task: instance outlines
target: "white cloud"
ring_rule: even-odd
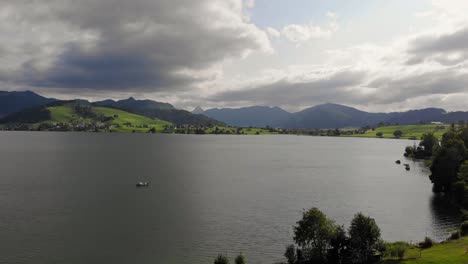
[[[255,0],[245,0],[245,2],[244,2],[246,7],[251,9],[255,7]]]
[[[325,38],[329,38],[335,33],[339,30],[339,26],[337,22],[338,17],[336,13],[331,12],[327,12],[326,15],[329,21],[326,25],[317,25],[312,23],[306,24],[291,24],[284,26],[281,30],[281,35],[289,41],[296,43],[306,42],[311,40]]]
[[[291,24],[286,26],[282,29],[281,34],[288,40],[296,43],[308,41],[312,39],[322,38],[326,37],[330,37],[333,31],[328,29],[324,29],[319,26],[311,25],[307,25]]]
[[[336,19],[338,18],[338,14],[337,14],[333,12],[330,11],[326,13],[326,16],[331,19]]]
[[[270,38],[279,38],[281,35],[281,33],[277,30],[271,27],[267,27],[266,30],[267,33]]]

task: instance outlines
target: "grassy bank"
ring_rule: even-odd
[[[355,137],[359,137],[378,138],[377,133],[382,133],[382,138],[396,138],[393,134],[396,130],[400,130],[403,134],[402,134],[401,138],[409,139],[413,138],[420,139],[423,134],[432,132],[436,137],[440,139],[444,133],[448,131],[450,125],[421,124],[417,125],[406,125],[390,126],[380,127],[373,129],[369,129],[363,134],[355,134],[351,136]]]
[[[461,237],[463,238],[453,241],[436,244],[432,247],[427,249],[420,249],[416,247],[411,247],[406,253],[403,260],[399,260],[387,259],[381,262],[384,264],[443,264],[457,264],[468,263],[468,237]]]

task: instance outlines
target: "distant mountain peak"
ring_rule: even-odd
[[[254,126],[262,127],[269,126],[275,127],[279,126],[284,122],[290,117],[290,113],[278,107],[264,106],[251,106],[247,107],[243,107],[234,109],[229,108],[225,108],[219,109],[217,108],[206,110],[203,114],[207,116],[226,123],[230,125],[237,126],[245,127]]]
[[[130,97],[126,100],[131,101],[137,101],[132,97]]]
[[[194,114],[201,114],[205,111],[199,106],[198,106],[194,108],[192,112]]]
[[[47,104],[58,100],[51,98],[46,98],[33,92],[28,90],[29,91],[0,91],[0,117],[6,116],[23,110],[27,108],[35,107]]]

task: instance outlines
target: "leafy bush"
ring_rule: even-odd
[[[460,229],[461,236],[465,236],[468,235],[468,221],[465,221],[461,224]]]
[[[395,130],[393,134],[396,138],[400,138],[403,134],[404,133],[400,130]]]
[[[216,259],[215,258],[214,264],[229,264],[229,259],[227,258],[228,257],[222,254],[219,254]]]
[[[400,260],[402,260],[405,254],[407,249],[409,248],[409,244],[405,242],[393,242],[395,243],[390,243],[386,244],[386,249],[384,253],[385,256],[393,258],[397,258]]]
[[[467,220],[468,220],[468,210],[464,209],[462,209],[460,210],[462,215],[461,216],[464,221]]]
[[[296,253],[295,246],[293,244],[286,246],[286,252],[285,250],[284,256],[286,257],[288,264],[294,264],[296,261]]]
[[[423,241],[419,243],[419,247],[424,249],[432,247],[434,243],[432,239],[428,237],[425,237],[424,241]]]
[[[456,240],[460,238],[461,237],[460,232],[459,230],[455,231],[451,234],[451,235],[449,239],[450,240]]]
[[[405,149],[405,151],[404,156],[406,157],[410,157],[414,154],[415,148],[411,146],[407,146]]]
[[[244,264],[246,263],[245,258],[242,254],[239,254],[235,259],[235,264]]]

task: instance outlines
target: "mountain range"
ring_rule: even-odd
[[[201,113],[202,114],[215,119],[223,122],[229,125],[241,127],[247,127],[251,126],[256,127],[264,127],[268,126],[277,127],[284,127],[284,126],[292,114],[278,107],[258,106],[254,106],[250,107],[247,107],[235,109],[227,108],[220,109],[216,108],[207,110]]]
[[[268,125],[272,127],[309,129],[320,128],[335,128],[354,127],[375,126],[380,123],[405,125],[414,124],[436,122],[448,123],[457,122],[461,120],[468,121],[468,112],[448,112],[443,109],[437,108],[428,108],[401,112],[379,113],[373,113],[362,111],[352,107],[337,104],[327,103],[308,108],[298,112],[292,113],[286,111],[278,107],[253,106],[255,107],[212,109],[206,110],[202,114],[234,126],[247,127],[251,126],[256,127],[264,127]]]
[[[116,101],[110,99],[96,102],[90,102],[86,100],[78,99],[72,101],[96,106],[110,107],[151,118],[155,118],[170,122],[176,125],[196,125],[200,126],[219,125],[225,125],[224,123],[203,115],[193,114],[188,111],[177,109],[169,103],[164,103],[151,100],[137,100],[131,97],[127,99]],[[22,112],[27,111],[26,116],[36,115],[31,112],[38,111],[44,110],[36,107],[47,105],[56,102],[60,102],[60,100],[50,98],[46,98],[30,91],[20,91],[8,92],[0,91],[0,118],[6,119],[12,121],[17,117],[25,115],[18,115],[18,112]]]
[[[468,121],[468,112],[449,112],[439,108],[427,108],[402,112],[376,113],[365,112],[352,107],[336,104],[328,103],[314,106],[298,112],[291,113],[278,107],[262,106],[255,106],[239,108],[216,108],[204,110],[200,107],[195,108],[193,112],[177,109],[170,104],[151,100],[137,100],[131,97],[127,99],[115,101],[110,99],[96,102],[89,102],[85,100],[74,100],[81,103],[118,109],[150,118],[154,118],[170,122],[177,125],[218,126],[229,125],[239,127],[265,127],[314,129],[315,128],[337,128],[352,127],[375,126],[380,123],[402,125],[435,122],[449,123],[461,121]],[[0,92],[0,118],[12,121],[20,115],[16,113],[23,111],[29,111],[28,116],[39,106],[52,104],[61,100],[43,97],[31,91],[17,92]]]
[[[208,126],[217,125],[225,125],[224,123],[209,117],[205,115],[195,114],[185,110],[176,109],[175,107],[170,104],[149,100],[137,100],[131,97],[120,101],[108,100],[94,102],[93,105],[111,107],[127,111],[133,113],[152,118],[157,118],[163,120],[168,121],[177,125],[183,125],[187,124],[192,125]]]

